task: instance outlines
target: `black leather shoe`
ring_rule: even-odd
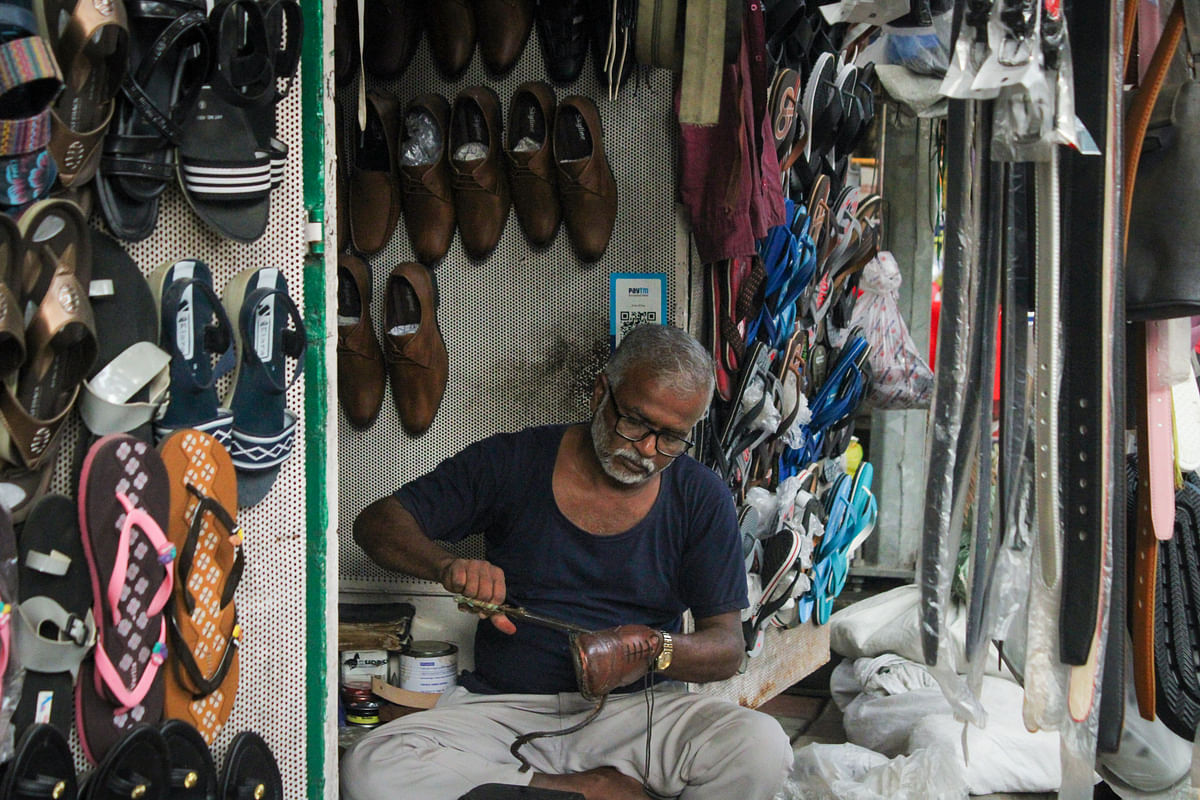
[[[587,0],[539,0],[536,11],[536,25],[546,72],[551,81],[560,85],[570,84],[577,80],[582,71],[586,58],[589,39],[589,27],[587,17]]]

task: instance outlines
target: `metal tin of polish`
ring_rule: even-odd
[[[394,660],[396,675],[389,675],[391,683],[409,691],[425,693],[440,693],[457,684],[457,646],[449,642],[430,640],[412,641],[407,649],[397,654]]]

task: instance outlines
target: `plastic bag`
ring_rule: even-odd
[[[850,744],[811,744],[796,751],[792,775],[786,783],[784,792],[776,796],[776,800],[915,800],[957,800],[968,796],[967,788],[957,761],[934,750],[924,750],[890,759],[872,751]]]
[[[865,403],[876,409],[912,409],[929,407],[933,388],[933,374],[912,339],[898,306],[898,296],[901,279],[900,269],[893,255],[887,251],[882,251],[863,268],[860,284],[863,293],[855,305],[849,328],[860,327],[871,347],[869,360],[873,376]]]
[[[868,45],[855,62],[861,65],[870,62],[880,65],[892,65],[904,67],[914,74],[940,78],[946,74],[950,61],[951,13],[944,13],[933,18],[932,25],[919,27],[900,27],[885,24],[881,26],[882,34]]]

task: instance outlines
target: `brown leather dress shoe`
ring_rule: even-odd
[[[550,125],[554,117],[556,102],[553,90],[545,82],[534,81],[523,84],[516,89],[510,102],[505,137],[505,152],[513,203],[519,223],[532,244],[543,248],[553,240],[561,219],[561,211],[555,186]]]
[[[407,67],[417,48],[420,36],[421,12],[417,0],[365,0],[363,50],[363,60],[366,71],[377,77],[392,78],[400,76]]]
[[[454,101],[450,129],[450,163],[456,216],[463,246],[468,255],[476,259],[485,259],[496,246],[505,227],[511,204],[509,187],[502,160],[502,130],[499,99],[494,91],[486,87],[470,87],[461,91]]]
[[[474,0],[480,52],[485,67],[494,74],[503,75],[512,69],[522,53],[531,32],[534,14],[534,0]]]
[[[401,143],[399,172],[402,203],[409,237],[417,259],[427,265],[433,266],[445,255],[453,238],[455,227],[454,203],[447,152],[450,109],[449,102],[438,94],[421,94],[409,102],[404,111],[405,134]],[[430,152],[436,143],[437,152]],[[431,131],[433,142],[427,140]]]
[[[393,395],[402,425],[410,435],[419,436],[430,427],[443,397],[448,375],[448,356],[436,317],[433,280],[429,269],[415,261],[397,264],[389,276],[386,287],[384,349]]]
[[[476,21],[470,0],[434,0],[424,3],[426,27],[431,54],[438,68],[450,79],[456,79],[469,66],[476,42]]]
[[[579,258],[586,263],[601,259],[611,236],[617,212],[617,186],[604,151],[602,125],[597,108],[589,98],[575,95],[563,99],[558,106],[553,125],[554,159],[559,196],[567,232]]]
[[[360,428],[369,427],[376,419],[384,397],[385,374],[384,360],[371,317],[369,307],[371,285],[367,264],[355,255],[341,254],[338,260],[338,304],[337,381],[338,397],[344,413],[351,424]]]
[[[369,91],[367,95],[367,126],[364,132],[352,131],[350,185],[350,226],[352,243],[360,253],[373,254],[384,248],[391,239],[400,214],[400,197],[397,177],[396,154],[399,104],[395,99],[379,92]]]

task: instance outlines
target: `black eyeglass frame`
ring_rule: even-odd
[[[613,424],[613,429],[616,434],[627,441],[634,443],[639,443],[649,436],[654,435],[656,452],[668,458],[678,458],[686,453],[695,446],[695,442],[673,433],[652,428],[643,421],[622,412],[613,392],[607,376],[605,376],[605,387],[606,395],[611,399],[615,420]],[[664,438],[681,442],[684,448],[677,453],[664,452],[660,446]],[[623,420],[639,429],[645,430],[640,436],[633,436],[623,432],[620,428]]]

